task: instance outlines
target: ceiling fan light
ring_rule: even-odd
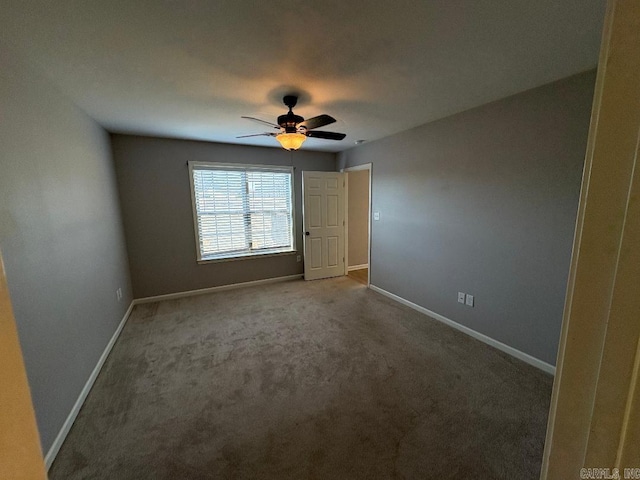
[[[304,134],[298,133],[281,133],[275,137],[284,149],[289,150],[295,150],[299,149],[307,138]]]

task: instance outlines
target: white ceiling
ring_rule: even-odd
[[[339,121],[322,129],[347,133],[343,142],[309,139],[303,149],[337,151],[353,147],[356,139],[372,140],[596,67],[606,0],[377,0],[373,1],[225,0],[4,0],[0,13],[0,40],[49,77],[73,101],[109,131],[269,146],[278,145],[271,136],[236,140],[234,136],[267,131],[258,124],[239,118],[243,114],[271,121],[287,110],[281,103],[282,95],[294,90],[303,93],[296,113],[306,118],[327,112]]]

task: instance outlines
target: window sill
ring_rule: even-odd
[[[260,258],[291,255],[296,255],[298,252],[294,249],[295,250],[278,251],[274,251],[267,253],[252,253],[236,255],[231,257],[221,257],[205,258],[197,261],[198,264],[216,263],[234,261]]]

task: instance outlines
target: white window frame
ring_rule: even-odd
[[[201,162],[190,161],[188,163],[189,178],[191,193],[191,200],[197,259],[197,263],[206,263],[247,259],[259,257],[263,257],[285,255],[297,254],[296,241],[296,226],[295,203],[294,176],[294,169],[290,166],[260,165],[233,163]],[[253,251],[240,253],[234,252],[230,254],[219,254],[203,257],[200,246],[200,236],[198,224],[198,216],[196,204],[194,177],[193,172],[200,169],[221,170],[234,170],[257,171],[283,173],[289,173],[291,181],[291,227],[292,245],[290,249],[288,248],[267,249],[263,251]]]

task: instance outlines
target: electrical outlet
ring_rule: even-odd
[[[297,255],[297,262],[301,262],[301,255]]]
[[[380,219],[380,213],[381,212],[377,211],[375,212],[374,213],[374,221],[379,221]]]
[[[458,303],[464,304],[465,302],[465,293],[461,292],[458,292]]]
[[[473,295],[467,294],[466,297],[466,305],[472,307],[474,306],[474,297]]]

